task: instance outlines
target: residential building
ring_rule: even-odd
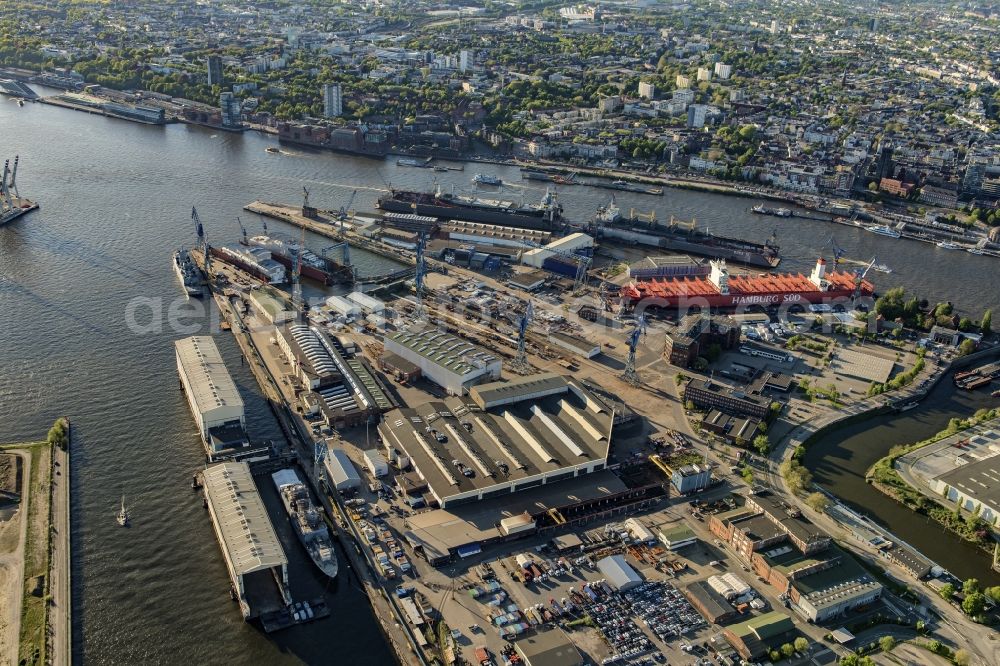
[[[324,109],[324,116],[327,118],[334,118],[339,117],[343,114],[342,91],[340,84],[328,83],[323,85],[322,90]]]
[[[703,81],[707,82],[711,81],[712,77],[712,72],[709,68],[705,67],[700,67],[697,72],[697,79],[699,82]]]
[[[651,100],[655,97],[656,93],[654,84],[649,82],[640,81],[638,85],[638,91],[639,97]]]
[[[714,66],[714,73],[718,78],[723,80],[727,80],[731,77],[732,71],[732,66],[728,64],[717,62]]]
[[[232,92],[222,92],[220,96],[221,123],[223,127],[230,128],[237,128],[242,127],[242,118],[240,100],[234,96]]]
[[[688,114],[687,119],[687,127],[692,128],[700,128],[704,127],[707,115],[708,107],[702,104],[691,104],[687,110]]]
[[[215,55],[210,55],[206,58],[207,76],[207,82],[209,86],[224,86],[223,69],[223,64],[221,56]]]

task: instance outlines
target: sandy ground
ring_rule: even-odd
[[[23,584],[23,550],[27,521],[21,519],[23,512],[19,509],[14,517],[0,525],[0,601],[0,666],[6,666],[16,664],[18,660],[20,618]],[[22,473],[25,479],[30,478],[31,455],[22,455],[23,465]],[[10,453],[23,453],[13,449]]]

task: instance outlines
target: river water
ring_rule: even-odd
[[[194,424],[177,382],[172,340],[207,329],[207,318],[194,318],[192,331],[166,326],[139,334],[125,324],[133,299],[161,299],[164,310],[181,291],[169,262],[174,248],[194,241],[189,209],[197,205],[211,243],[236,242],[240,233],[234,217],[241,215],[250,233],[259,233],[261,221],[240,209],[255,198],[298,203],[303,185],[309,188],[313,205],[338,209],[357,188],[356,210],[368,210],[388,182],[400,187],[429,188],[436,177],[444,188],[466,190],[477,168],[510,182],[504,197],[538,200],[544,188],[520,180],[516,167],[481,165],[446,173],[397,166],[394,158],[383,161],[296,149],[277,155],[264,152],[275,140],[253,133],[240,135],[181,125],[151,127],[38,104],[21,107],[0,97],[0,157],[22,156],[19,183],[22,194],[40,202],[41,209],[0,231],[0,442],[38,438],[58,415],[70,414],[74,425],[74,547],[75,655],[91,663],[386,663],[390,658],[364,596],[342,575],[326,593],[334,617],[269,638],[241,622],[227,594],[227,575],[209,522],[188,483],[203,459]],[[712,231],[762,241],[777,228],[786,270],[808,271],[818,254],[829,254],[830,235],[857,261],[877,255],[895,271],[875,279],[881,290],[901,283],[931,300],[951,299],[977,317],[984,306],[999,309],[1000,293],[985,288],[984,276],[996,273],[997,261],[818,222],[760,217],[747,212],[754,200],[669,189],[664,197],[617,192],[621,208],[656,209],[658,218],[693,218]],[[250,433],[259,439],[280,434],[231,336],[219,335],[219,346],[246,400]],[[560,195],[570,219],[586,219],[609,197],[609,191],[567,186]],[[136,516],[134,529],[120,530],[113,521],[120,494],[127,494]],[[355,250],[351,255],[363,275],[387,270],[392,262]],[[936,412],[920,415],[932,433],[951,416],[947,402]],[[889,430],[892,442],[870,444],[876,447],[923,437]],[[307,579],[311,571],[297,550],[291,560]],[[310,243],[321,249],[322,238],[309,237]]]

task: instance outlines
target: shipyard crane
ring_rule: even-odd
[[[327,258],[327,253],[332,250],[341,250],[342,256],[342,265],[350,267],[350,245],[345,241],[343,241],[323,248],[319,253],[325,258]]]
[[[241,235],[243,244],[248,244],[248,236],[247,231],[241,220],[237,215],[236,220],[241,232]],[[265,226],[265,232],[266,230],[266,224]]]
[[[20,198],[16,183],[16,178],[18,169],[19,155],[15,155],[13,167],[7,186],[9,190],[12,190],[14,198]]]
[[[526,346],[526,337],[528,328],[534,316],[534,309],[532,301],[528,300],[526,309],[519,322],[517,353],[512,366],[521,371],[527,371],[529,367],[527,359]]]
[[[843,260],[845,254],[845,250],[838,245],[834,237],[831,235],[830,239],[830,243],[832,250],[834,258],[834,264],[839,265]]]
[[[195,207],[192,206],[191,218],[195,224],[197,237],[202,245],[204,266],[203,268],[206,275],[210,275],[210,259],[209,246],[204,231],[203,225],[197,212]]]
[[[423,306],[422,297],[424,282],[426,271],[426,264],[424,255],[426,247],[427,236],[422,232],[416,245],[416,257],[414,277],[414,284],[416,300],[416,310],[415,315],[418,319],[423,313]]]
[[[352,192],[346,204],[340,208],[337,217],[340,223],[340,231],[342,235],[344,231],[343,222],[349,217],[349,213],[357,195],[357,191],[355,188]]]
[[[625,381],[633,385],[638,385],[640,381],[635,365],[636,361],[636,352],[641,337],[645,334],[647,326],[646,322],[645,315],[641,314],[636,321],[636,326],[630,334],[628,340],[629,352],[626,366],[622,376]]]
[[[295,260],[292,278],[292,301],[293,305],[302,308],[304,305],[302,298],[301,281],[301,270],[302,258],[305,248],[305,227],[302,226],[299,244],[295,254]]]
[[[873,257],[871,261],[863,270],[859,269],[855,270],[855,283],[854,290],[852,294],[852,302],[856,301],[859,295],[865,278],[877,261],[877,257]]]
[[[570,260],[576,264],[573,292],[577,292],[587,285],[587,274],[592,262],[592,258],[587,256],[552,248],[542,245],[530,240],[525,239],[517,241],[519,244],[536,249],[541,249]],[[519,261],[523,255],[523,250],[519,255]]]

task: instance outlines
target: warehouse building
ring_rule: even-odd
[[[741,657],[747,660],[758,660],[767,656],[770,650],[778,647],[784,643],[794,641],[795,627],[790,617],[777,611],[773,611],[738,624],[727,627],[723,630],[723,635]]]
[[[228,372],[213,339],[207,336],[193,336],[175,341],[175,352],[179,377],[210,459],[221,458],[237,454],[250,446],[245,431],[244,404],[236,386]]]
[[[687,546],[692,545],[698,540],[693,530],[685,524],[665,524],[657,528],[658,539],[666,548],[672,552],[679,550]]]
[[[553,373],[544,373],[506,382],[498,382],[475,387],[467,397],[454,397],[388,413],[378,429],[384,447],[406,455],[416,474],[427,484],[429,499],[443,508],[495,497],[605,469],[615,413],[603,401],[575,381]]]
[[[622,593],[642,584],[643,579],[627,562],[624,555],[619,554],[603,558],[597,562],[597,567],[610,586]]]
[[[203,473],[204,492],[206,503],[234,589],[239,598],[244,618],[249,620],[267,609],[267,601],[274,596],[266,593],[273,585],[277,585],[285,605],[292,603],[288,588],[287,561],[246,462],[227,462],[207,467]]]
[[[502,361],[498,356],[451,334],[432,329],[426,329],[420,332],[399,332],[385,336],[384,344],[385,352],[397,355],[419,367],[423,376],[443,388],[451,395],[462,395],[475,385],[496,380],[501,377]]]
[[[581,250],[591,250],[595,244],[593,238],[580,232],[575,232],[551,242],[541,248],[527,250],[522,255],[521,260],[523,264],[537,268],[542,268],[546,260],[561,255],[576,253]]]
[[[341,296],[335,295],[326,298],[326,306],[332,311],[343,317],[359,317],[362,313],[362,308],[356,303]]]
[[[948,451],[960,452],[955,458],[955,466],[931,479],[929,484],[932,489],[951,502],[960,505],[965,511],[976,512],[982,520],[992,525],[1000,524],[1000,457],[1000,428],[977,429],[973,434],[961,433],[952,437],[953,442]]]
[[[685,495],[705,489],[710,485],[712,476],[710,468],[703,464],[682,465],[674,470],[671,476],[671,483],[680,494]]]
[[[549,342],[557,346],[589,359],[601,354],[601,346],[598,344],[579,336],[571,335],[559,332],[554,332],[549,334]]]
[[[363,312],[367,314],[372,313],[378,314],[383,312],[385,308],[384,303],[380,300],[362,292],[356,291],[347,295],[346,299],[361,308]]]
[[[350,357],[339,343],[320,327],[296,323],[278,329],[275,334],[276,342],[291,364],[297,387],[303,392],[300,399],[310,413],[317,408],[327,424],[335,428],[350,427],[364,423],[391,409],[394,403],[385,393],[379,383],[361,360]]]
[[[729,604],[727,600],[716,591],[705,581],[697,581],[687,586],[683,592],[692,605],[709,623],[718,624],[728,622],[736,618],[738,614],[733,606]]]
[[[343,491],[360,487],[362,478],[344,450],[334,447],[332,442],[328,442],[326,454],[324,458],[324,467],[326,472],[328,485],[338,491]]]
[[[533,632],[529,636],[519,637],[514,645],[526,666],[582,666],[585,662],[578,649],[570,638],[559,628]]]

